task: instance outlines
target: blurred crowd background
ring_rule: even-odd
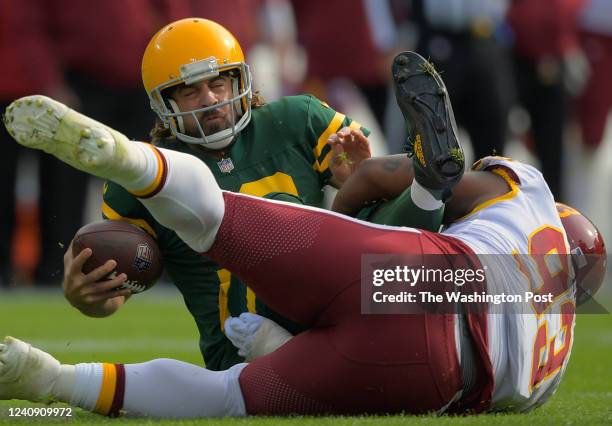
[[[490,154],[505,155],[534,164],[541,169],[557,199],[572,204],[590,216],[610,242],[612,197],[612,128],[608,125],[612,96],[612,0],[109,0],[93,2],[78,0],[0,0],[0,110],[17,97],[38,93],[49,95],[137,140],[147,140],[155,119],[140,79],[140,59],[149,40],[156,31],[170,21],[194,15],[214,20],[228,28],[240,42],[254,76],[254,86],[269,101],[297,93],[311,93],[370,128],[374,154],[400,153],[406,138],[403,119],[396,105],[390,83],[390,61],[401,50],[415,50],[431,60],[441,72],[450,93],[468,161]],[[59,285],[63,271],[62,256],[76,230],[84,223],[100,219],[101,182],[63,165],[50,156],[22,149],[0,128],[0,287]]]

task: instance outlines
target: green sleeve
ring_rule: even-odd
[[[310,163],[314,171],[319,175],[321,187],[325,185],[331,176],[329,169],[329,163],[331,156],[331,149],[327,144],[328,138],[343,127],[350,127],[361,129],[366,136],[370,134],[369,130],[343,113],[336,111],[324,102],[311,95],[283,97],[280,101],[271,103],[266,111],[274,118],[273,123],[281,125],[277,137],[282,134],[282,139],[289,141],[295,146]]]
[[[226,370],[237,364],[245,362],[244,358],[238,355],[238,350],[223,333],[212,332],[209,334],[201,331],[200,338],[200,348],[205,358],[205,365],[208,370],[219,371]]]
[[[151,235],[157,238],[156,222],[146,208],[131,194],[122,187],[112,182],[108,181],[104,183],[103,192],[102,215],[104,219],[113,220],[123,220],[138,226],[143,229]]]
[[[329,169],[329,162],[332,154],[331,149],[327,143],[329,137],[344,127],[350,127],[360,129],[367,137],[371,133],[368,129],[344,114],[334,110],[325,103],[313,96],[305,96],[308,100],[308,113],[307,140],[311,141],[315,160],[313,166],[316,171],[321,174],[326,183],[332,175]]]

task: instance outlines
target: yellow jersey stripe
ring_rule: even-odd
[[[333,153],[334,152],[330,151],[321,162],[320,165],[320,171],[324,171],[325,170],[329,167],[329,163],[332,157]]]
[[[326,145],[329,138],[332,134],[337,132],[341,127],[345,119],[345,115],[341,113],[336,112],[334,116],[325,131],[320,135],[318,139],[317,144],[314,149],[315,158],[315,162],[314,166],[315,170],[321,172],[325,169],[318,164],[318,160],[322,153]]]
[[[332,157],[333,153],[331,150],[325,156],[322,161],[320,161],[320,171],[326,170],[329,166],[329,163]],[[361,124],[356,121],[352,121],[349,126],[349,128],[357,130],[361,130]]]
[[[298,190],[292,177],[282,172],[277,172],[272,175],[262,178],[258,180],[242,184],[239,190],[240,193],[261,197],[273,192],[283,192],[298,196]]]
[[[102,212],[103,216],[110,220],[119,220],[127,222],[135,225],[143,229],[148,233],[155,238],[157,238],[157,235],[153,228],[143,219],[135,219],[124,217],[111,208],[106,202],[102,202]]]
[[[230,285],[231,275],[230,271],[226,269],[221,269],[217,271],[217,273],[220,282],[219,289],[219,294],[218,298],[219,304],[219,311],[220,327],[223,332],[224,330],[224,324],[225,320],[229,317],[228,294]]]
[[[247,294],[246,292],[247,304],[248,312],[252,313],[256,313],[256,296],[254,292],[250,287],[246,287]]]
[[[110,411],[116,389],[117,377],[116,368],[114,364],[104,363],[102,365],[103,370],[102,383],[99,396],[94,410],[95,412],[106,416]]]
[[[349,126],[349,128],[357,130],[360,130],[362,126],[361,124],[356,121],[352,121]]]

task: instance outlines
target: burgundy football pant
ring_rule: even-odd
[[[262,301],[285,317],[311,327],[268,356],[258,358],[244,369],[239,378],[248,413],[262,415],[392,413],[420,413],[438,410],[447,405],[463,387],[454,336],[455,316],[450,314],[404,315],[362,315],[360,294],[361,254],[411,253],[415,255],[473,253],[468,247],[454,238],[428,232],[371,225],[327,212],[225,192],[225,215],[213,246],[206,254],[248,284]]]

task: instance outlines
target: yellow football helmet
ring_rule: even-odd
[[[244,61],[244,55],[240,46],[232,34],[222,26],[212,21],[201,18],[187,18],[168,24],[153,36],[144,53],[142,64],[142,73],[143,83],[151,102],[151,107],[157,114],[164,124],[180,140],[188,143],[201,144],[210,149],[222,149],[229,145],[239,132],[245,128],[251,119],[251,77],[248,65]],[[188,111],[180,111],[177,105],[163,90],[183,83],[188,85],[217,76],[221,73],[228,73],[232,81],[233,96],[220,104]],[[232,127],[207,135],[194,114],[210,111],[224,106],[232,103]],[[186,134],[182,117],[193,115],[198,126],[200,137]]]

